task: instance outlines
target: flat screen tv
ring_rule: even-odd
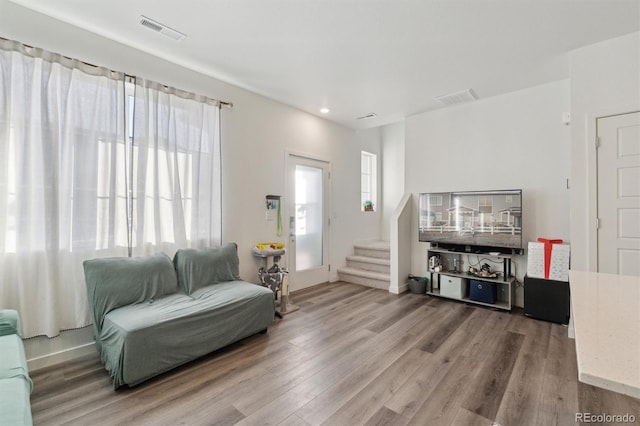
[[[498,190],[490,191],[440,192],[419,194],[419,241],[432,243],[432,246],[453,250],[471,252],[500,252],[506,254],[522,254],[524,251],[522,235],[522,190]]]

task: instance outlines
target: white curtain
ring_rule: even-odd
[[[133,143],[133,253],[139,255],[163,251],[172,256],[178,248],[219,245],[221,241],[221,194],[220,139],[219,131],[220,109],[219,103],[197,95],[175,89],[136,77]]]
[[[13,308],[20,312],[25,338],[39,335],[56,336],[62,330],[82,327],[90,324],[82,264],[84,260],[99,257],[139,255],[163,251],[171,256],[179,248],[218,245],[221,240],[220,102],[139,79],[134,83],[126,81],[124,75],[0,38],[0,308]]]
[[[83,260],[97,256],[126,255],[126,226],[124,178],[124,94],[123,75],[13,42],[0,40],[0,308],[13,308],[19,310],[25,336],[45,335],[54,337],[61,330],[90,325],[82,265]]]

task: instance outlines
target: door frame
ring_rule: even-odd
[[[286,198],[290,196],[291,191],[288,172],[289,173],[291,157],[297,157],[303,159],[325,163],[329,174],[328,178],[328,182],[326,190],[327,204],[326,208],[327,216],[325,225],[327,226],[326,241],[327,256],[326,261],[328,266],[327,277],[327,282],[330,282],[331,274],[331,230],[330,219],[332,210],[331,207],[332,194],[331,190],[332,186],[331,173],[331,162],[328,158],[318,155],[289,149],[285,149],[284,156],[285,172],[284,170],[285,190],[285,195],[286,231],[286,245],[289,246],[290,240],[290,232],[291,232],[289,219],[293,213],[290,211],[291,201]],[[295,265],[290,259],[295,253],[291,250],[287,255],[287,266],[294,269]],[[306,288],[311,286],[305,286],[299,287],[296,285],[294,291]],[[296,272],[290,269],[290,273]]]
[[[587,253],[588,257],[587,262],[588,271],[593,272],[598,272],[598,234],[596,223],[598,216],[598,187],[597,156],[596,139],[598,135],[598,120],[616,116],[640,112],[640,108],[637,104],[618,107],[607,108],[596,112],[587,114],[587,133],[586,131],[588,172],[587,181],[587,208],[588,212],[587,225]]]

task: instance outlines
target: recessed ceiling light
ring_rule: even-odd
[[[321,108],[320,111],[323,114],[327,114],[331,111],[327,108]]]

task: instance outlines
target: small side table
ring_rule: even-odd
[[[539,278],[532,278],[525,274],[524,283],[524,312],[526,316],[566,325],[569,321],[570,315],[570,295],[569,282],[550,280]]]

